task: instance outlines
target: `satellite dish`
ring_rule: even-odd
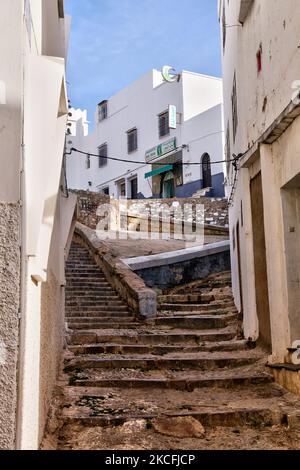
[[[162,68],[162,75],[164,80],[171,83],[177,81],[178,77],[178,74],[176,74],[175,68],[172,66],[167,65]]]

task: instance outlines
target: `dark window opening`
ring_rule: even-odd
[[[261,45],[256,55],[257,61],[257,71],[259,74],[262,70],[262,48]]]
[[[107,144],[103,144],[98,148],[99,156],[99,168],[104,166],[107,165],[107,159],[108,153],[107,148]]]
[[[107,187],[102,190],[102,191],[104,195],[109,195],[109,187]]]
[[[62,0],[58,0],[58,15],[60,19],[64,19],[65,16],[64,11],[64,4]]]
[[[167,111],[159,115],[159,137],[163,137],[167,135],[169,135],[170,131],[169,126],[169,112]]]
[[[210,156],[207,153],[202,156],[202,174],[203,184],[203,188],[211,188],[212,186],[211,164],[210,160]]]
[[[137,199],[138,197],[138,180],[139,179],[135,178],[130,181],[131,189],[131,199]]]
[[[237,131],[238,121],[237,102],[237,91],[236,78],[236,74],[234,74],[233,86],[231,99],[232,103],[232,114],[233,134],[233,140],[235,141]]]
[[[102,101],[102,102],[98,104],[98,121],[100,122],[105,119],[107,118],[107,101]]]
[[[120,184],[120,196],[125,197],[126,195],[126,187],[125,182],[124,182]]]
[[[137,135],[137,129],[135,128],[127,132],[127,147],[128,153],[130,153],[136,150],[137,150],[138,146]]]

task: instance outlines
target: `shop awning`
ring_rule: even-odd
[[[166,166],[161,166],[161,167],[151,171],[145,174],[145,179],[155,176],[159,174],[167,172],[172,170],[173,169],[173,165],[164,165]]]

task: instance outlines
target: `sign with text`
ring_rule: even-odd
[[[169,128],[172,129],[176,129],[177,127],[177,109],[175,105],[169,105],[168,111],[169,117]]]
[[[150,149],[146,152],[145,157],[146,162],[152,161],[153,160],[166,154],[175,150],[176,150],[176,138],[173,138],[157,146]]]

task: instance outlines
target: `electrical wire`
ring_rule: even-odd
[[[102,156],[98,154],[95,154],[80,150],[73,147],[72,147],[67,155],[69,155],[74,152],[84,155],[88,157],[95,157],[104,159],[109,160],[122,162],[127,163],[131,163],[145,165],[158,165],[165,166],[167,162],[160,162],[152,161],[148,162],[144,161],[140,161],[124,159],[113,157]],[[223,163],[234,162],[237,160],[235,159],[232,159],[228,160],[211,161],[211,164],[218,164]],[[184,162],[184,165],[202,165],[201,161],[197,162]],[[167,157],[168,153],[163,155],[163,157]],[[180,149],[180,148],[176,148],[175,151],[181,150]],[[174,150],[171,151],[174,152]]]

